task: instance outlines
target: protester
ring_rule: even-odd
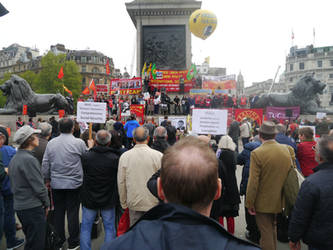
[[[102,247],[103,250],[110,249],[152,249],[156,250],[163,249],[185,249],[260,249],[255,246],[247,242],[237,238],[227,233],[224,228],[209,218],[211,207],[214,199],[220,198],[221,192],[221,182],[218,177],[217,160],[214,153],[206,143],[191,137],[189,137],[180,141],[170,148],[163,157],[162,162],[161,176],[158,180],[158,193],[160,198],[164,200],[164,204],[160,204],[149,211],[124,235]]]
[[[248,143],[251,136],[251,126],[247,120],[247,118],[243,118],[240,128],[240,138],[241,136],[243,146],[247,143]]]
[[[87,147],[88,147],[89,135],[89,129],[86,129],[80,136],[81,139],[85,142],[86,146]],[[96,132],[94,131],[92,131],[91,136],[92,140],[94,140],[95,142],[96,136]]]
[[[161,122],[161,126],[166,127],[167,126],[168,116],[164,116],[164,120]]]
[[[127,148],[123,147],[122,143],[123,139],[123,135],[124,136],[121,132],[122,131],[113,130],[108,132],[112,133],[111,134],[111,142],[110,146],[116,154],[120,157],[123,153],[127,151]]]
[[[152,195],[146,187],[146,184],[149,178],[160,168],[162,153],[159,152],[148,147],[149,136],[149,132],[145,127],[140,127],[135,129],[133,134],[136,145],[130,150],[122,154],[119,161],[118,176],[118,188],[120,200],[122,208],[129,208],[130,224],[132,225],[147,211],[158,204],[158,200]]]
[[[250,160],[251,152],[257,148],[261,145],[261,142],[258,135],[252,141],[244,145],[243,150],[237,157],[237,163],[238,165],[242,165],[244,166],[242,172],[242,177],[240,185],[240,195],[242,196],[244,195],[246,200],[246,191],[249,177],[250,167]],[[255,218],[255,216],[250,214],[246,208],[245,209],[246,231],[245,235],[247,239],[254,242],[258,244],[259,242],[260,236],[260,232],[257,225]]]
[[[103,219],[104,230],[105,234],[104,239],[105,243],[110,241],[116,237],[115,220],[115,210],[118,200],[117,186],[118,158],[117,154],[109,147],[111,140],[111,134],[105,130],[99,130],[96,136],[96,146],[89,150],[89,152],[84,153],[81,158],[83,171],[83,183],[81,192],[82,210],[82,220],[80,240],[80,250],[87,250],[91,249],[91,232],[94,221],[98,211],[100,211]]]
[[[19,129],[25,125],[25,123],[26,122],[22,121],[21,117],[18,117],[18,118],[16,122],[16,130],[18,130]]]
[[[274,122],[264,121],[259,130],[259,137],[262,141],[262,145],[251,152],[250,165],[250,173],[247,187],[246,198],[246,206],[250,214],[256,216],[256,221],[261,234],[260,245],[263,250],[270,250],[277,249],[276,214],[281,213],[283,207],[282,192],[282,188],[292,163],[295,159],[294,150],[289,146],[283,145],[278,143],[274,140],[277,132]]]
[[[151,146],[153,142],[153,137],[154,131],[156,127],[153,123],[153,119],[150,117],[149,119],[148,117],[148,122],[143,125],[143,126],[149,130],[149,135],[150,139],[148,145]]]
[[[315,142],[313,135],[314,137],[313,129],[309,127],[302,127],[304,128],[300,128],[298,132],[300,141],[302,142],[297,146],[297,158],[300,163],[301,170],[303,175],[307,177],[314,173],[313,172],[313,168],[314,168],[318,165],[315,159],[315,151],[314,149],[316,145],[316,140]]]
[[[160,126],[155,129],[153,137],[154,137],[153,143],[151,147],[151,148],[156,150],[162,153],[170,146],[167,140],[168,137],[166,128]]]
[[[297,198],[291,218],[288,235],[290,240],[289,245],[292,250],[300,249],[300,240],[302,239],[309,246],[309,250],[333,249],[333,195],[333,136],[328,136],[322,138],[316,147],[316,158],[320,164],[313,169],[315,173],[305,179],[298,194]]]
[[[226,188],[221,199],[222,207],[221,211],[219,215],[222,217],[220,221],[223,225],[224,216],[227,221],[227,228],[229,233],[234,234],[235,230],[235,226],[234,217],[237,217],[238,215],[240,201],[239,194],[235,172],[236,170],[236,158],[235,153],[236,145],[230,136],[224,134],[221,138],[218,145],[218,152],[219,158],[222,162],[223,166],[223,172],[224,172],[222,181]]]
[[[14,137],[14,142],[19,145],[18,151],[9,164],[11,187],[14,197],[14,208],[21,223],[23,231],[26,237],[25,250],[29,250],[44,249],[45,245],[46,229],[46,216],[48,212],[49,205],[49,200],[47,190],[45,186],[39,162],[33,155],[31,151],[38,146],[38,137],[35,135],[41,132],[40,130],[36,130],[27,125],[20,128],[16,133]]]
[[[39,125],[38,129],[42,131],[41,132],[39,135],[39,144],[32,152],[35,157],[36,157],[40,164],[41,166],[45,150],[49,139],[50,139],[52,131],[52,127],[49,123],[43,122],[44,123],[39,123]]]
[[[116,122],[116,115],[113,115],[112,118],[109,118],[106,123],[105,128],[107,131],[112,131],[114,129],[114,125]]]
[[[171,121],[168,120],[166,125],[165,127],[167,131],[167,140],[170,145],[173,145],[176,141],[176,135],[177,131],[175,127],[175,126],[172,125]]]
[[[133,144],[133,131],[138,127],[140,127],[140,125],[136,120],[135,114],[131,114],[130,118],[131,119],[127,121],[124,127],[125,132],[126,130],[127,139],[128,137],[129,148],[132,148]]]
[[[236,146],[236,152],[238,152],[238,142],[240,134],[240,127],[238,121],[234,120],[233,120],[229,127],[228,134],[232,139]]]
[[[76,138],[72,135],[74,127],[74,121],[67,117],[60,119],[59,124],[60,136],[53,139],[47,144],[46,150],[43,158],[42,167],[44,177],[51,186],[54,204],[54,222],[55,228],[61,240],[60,249],[66,240],[64,224],[65,218],[65,213],[67,213],[68,226],[69,236],[68,241],[69,249],[79,249],[79,215],[80,201],[79,194],[83,179],[83,175],[81,161],[81,156],[86,150],[86,146],[83,140]],[[89,147],[93,146],[93,142],[90,142]]]

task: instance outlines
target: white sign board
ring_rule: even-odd
[[[206,134],[219,135],[223,135],[227,134],[227,127],[228,111],[226,110],[204,109],[193,109],[192,124],[192,131],[197,134]]]
[[[105,123],[106,119],[106,103],[94,102],[78,102],[77,105],[77,122],[96,123]]]
[[[324,119],[322,118],[326,117],[326,113],[322,112],[317,112],[316,114],[316,118],[319,119]]]
[[[176,129],[185,130],[186,128],[187,118],[184,116],[176,117],[178,116],[171,116],[173,117],[168,117],[168,120],[170,120],[172,124]],[[159,117],[159,124],[160,126],[163,121],[164,121],[164,117]]]

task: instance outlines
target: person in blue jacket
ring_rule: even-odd
[[[136,119],[135,114],[131,114],[130,117],[130,118],[126,123],[124,127],[124,129],[126,132],[126,133],[128,140],[129,149],[133,147],[133,131],[138,127],[140,127],[140,125]]]
[[[260,249],[258,246],[229,234],[221,225],[209,217],[213,201],[221,196],[221,181],[218,177],[218,163],[214,151],[204,142],[195,137],[189,136],[179,141],[167,150],[162,158],[161,175],[158,179],[157,183],[159,196],[164,202],[151,209],[146,213],[131,227],[127,233],[111,242],[105,244],[101,249],[106,250],[116,249],[117,250],[160,250],[164,249],[173,250],[180,249],[203,250],[201,249],[210,250],[216,249],[223,250],[231,249],[244,250],[251,250]]]

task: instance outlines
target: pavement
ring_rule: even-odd
[[[246,227],[244,209],[244,197],[241,197],[241,201],[242,203],[240,206],[239,216],[235,218],[235,236],[245,239],[245,229]],[[92,240],[92,250],[96,250],[100,249],[101,245],[103,244],[104,236],[104,232],[102,232],[98,238],[94,240]],[[288,243],[284,243],[278,242],[278,246],[277,249],[280,250],[288,250],[290,249],[288,245]],[[237,179],[238,183],[240,182],[241,178],[242,167],[238,165],[236,172]],[[0,250],[4,250],[6,249],[5,244],[5,239],[3,238],[2,242],[1,240]],[[19,230],[17,234],[18,237],[24,237],[22,230]],[[305,245],[302,244],[302,249],[307,249]],[[67,250],[67,245],[65,245],[63,249],[63,250]],[[21,247],[17,249],[19,250],[23,250],[25,248]]]

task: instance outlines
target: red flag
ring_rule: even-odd
[[[23,105],[22,115],[23,113],[23,115],[27,115],[28,111],[28,106],[27,105]]]
[[[95,84],[93,79],[92,79],[89,85],[89,89],[93,90],[95,93],[96,89]]]
[[[58,79],[62,79],[64,75],[63,71],[63,67],[62,66],[58,74]]]
[[[107,59],[106,66],[106,74],[109,75],[110,73],[109,59]]]
[[[82,92],[83,95],[88,95],[90,92],[88,87],[86,87]]]

